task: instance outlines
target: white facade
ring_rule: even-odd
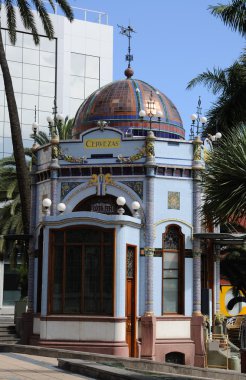
[[[65,116],[74,117],[79,106],[86,97],[98,88],[112,81],[113,63],[113,27],[107,24],[107,18],[104,13],[90,11],[86,13],[78,9],[75,16],[81,16],[88,19],[89,12],[97,18],[98,22],[87,21],[76,19],[71,23],[64,17],[56,14],[51,16],[55,32],[55,39],[49,42],[37,17],[37,23],[40,34],[40,45],[35,47],[31,34],[26,31],[19,19],[17,19],[17,41],[15,46],[11,45],[6,28],[6,19],[3,12],[1,20],[3,40],[6,48],[6,53],[13,82],[22,130],[24,145],[29,148],[32,144],[30,137],[32,124],[35,118],[35,105],[37,110],[36,118],[41,130],[48,134],[46,117],[52,113],[55,96],[57,101],[57,111]],[[7,104],[4,92],[2,72],[0,70],[0,158],[12,154],[12,145]],[[101,23],[104,20],[106,24]]]

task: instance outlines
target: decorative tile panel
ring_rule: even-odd
[[[168,209],[173,209],[180,210],[180,192],[173,192],[169,191],[168,194]]]
[[[121,183],[129,187],[142,199],[143,199],[143,182],[141,181],[127,181],[125,182],[126,181],[122,182]]]
[[[61,200],[64,199],[67,194],[76,187],[82,184],[82,182],[62,182],[61,185]]]

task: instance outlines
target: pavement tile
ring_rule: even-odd
[[[58,363],[56,358],[33,356],[21,354],[11,353],[0,353],[0,380],[75,380],[75,378],[83,380],[91,380],[91,378],[75,374],[67,373],[63,371],[57,367]]]

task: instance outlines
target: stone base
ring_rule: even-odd
[[[141,344],[141,359],[144,359],[155,360],[155,350],[156,330],[156,317],[152,316],[145,316],[141,317],[141,337],[142,335]]]
[[[22,319],[20,332],[20,336],[21,340],[20,343],[25,345],[30,344],[30,339],[32,335],[33,331],[33,313],[31,312],[27,312],[22,314]]]
[[[157,340],[156,342],[155,351],[156,357],[156,361],[162,362],[168,362],[166,356],[168,354],[173,353],[177,354],[177,353],[182,355],[183,353],[183,360],[182,362],[180,361],[178,356],[176,357],[177,361],[172,361],[172,363],[187,365],[194,366],[195,346],[194,342],[189,339],[175,339],[171,340]]]
[[[195,355],[194,366],[204,368],[206,365],[206,354],[204,338],[204,337],[203,316],[198,316],[194,315],[196,316],[192,316],[191,323],[191,337],[195,344]]]
[[[92,341],[94,342],[85,341],[87,342],[63,341],[57,341],[39,340],[37,335],[34,335],[31,340],[30,339],[31,344],[43,347],[50,348],[55,348],[83,352],[87,352],[118,356],[125,357],[129,357],[129,352],[128,345],[124,342],[98,342]]]

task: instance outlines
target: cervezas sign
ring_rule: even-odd
[[[89,139],[85,139],[84,142],[84,148],[87,149],[102,149],[115,148],[119,148],[120,146],[120,138],[93,138]]]

